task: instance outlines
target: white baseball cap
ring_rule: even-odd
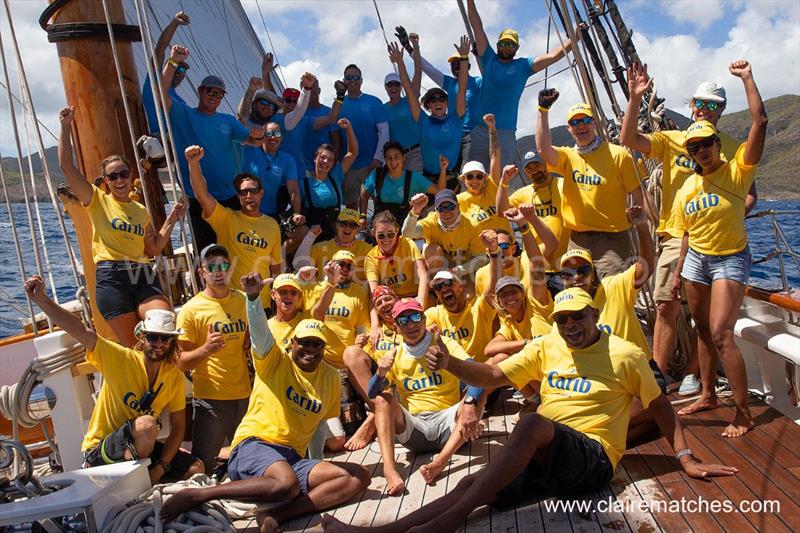
[[[484,166],[482,162],[476,161],[469,161],[463,165],[461,171],[461,175],[463,175],[473,171],[478,171],[483,174],[487,174]]]
[[[146,312],[144,320],[140,324],[142,325],[138,329],[143,333],[150,333],[174,335],[179,335],[183,333],[182,329],[176,328],[176,315],[172,311],[160,309],[153,309]]]
[[[389,84],[387,83],[394,82],[401,83],[400,75],[394,72],[391,72],[385,76],[384,83],[384,85]]]
[[[720,103],[726,103],[726,93],[725,88],[715,82],[702,82],[697,88],[692,98],[709,101]]]

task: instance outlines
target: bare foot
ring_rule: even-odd
[[[726,427],[722,432],[722,436],[731,438],[738,437],[743,435],[755,426],[754,422],[752,420],[749,410],[746,412],[741,411],[737,408],[735,417],[731,424]]]
[[[368,445],[374,440],[376,433],[376,429],[374,421],[374,415],[370,413],[362,424],[352,437],[344,444],[344,448],[350,451],[354,451],[362,449]]]
[[[441,465],[434,460],[427,464],[421,466],[419,470],[423,478],[428,485],[432,484],[440,474],[445,466]]]
[[[281,530],[277,521],[274,517],[265,514],[263,515],[259,515],[260,520],[260,533],[277,533],[281,531]]]
[[[352,526],[345,523],[329,514],[325,513],[322,517],[322,527],[324,531],[331,533],[347,533],[361,531],[366,531],[367,528]]]
[[[160,512],[160,517],[164,523],[168,523],[174,521],[178,516],[186,511],[198,506],[206,501],[202,496],[202,489],[196,489],[188,488],[178,492],[168,499],[163,505]]]
[[[681,416],[689,415],[700,411],[716,409],[718,406],[717,397],[708,398],[702,397],[696,400],[692,403],[685,407],[684,407],[677,411],[677,414]]]
[[[401,476],[395,471],[385,471],[384,473],[386,478],[387,486],[387,494],[391,496],[397,495],[403,493],[405,489],[405,485],[403,480]]]

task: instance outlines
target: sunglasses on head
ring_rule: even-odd
[[[452,211],[456,209],[456,204],[451,202],[447,202],[440,205],[436,208],[437,212],[448,212]]]
[[[265,131],[264,135],[266,139],[267,138],[275,138],[277,139],[282,137],[282,132],[280,131]]]
[[[686,147],[688,154],[694,154],[699,151],[701,147],[708,148],[714,145],[714,143],[719,139],[715,136],[711,136],[700,141],[692,142],[687,143]]]
[[[319,348],[324,348],[325,342],[321,340],[313,338],[305,338],[303,339],[295,339],[298,344],[304,347]]]
[[[222,272],[227,272],[230,267],[230,263],[226,262],[219,263],[213,263],[207,264],[204,268],[210,273],[214,273],[219,271]]]
[[[356,229],[360,226],[358,223],[350,221],[337,221],[338,225],[352,229]]]
[[[209,97],[221,99],[226,95],[225,91],[218,89],[206,89],[206,93]]]
[[[464,175],[465,180],[469,181],[482,180],[486,177],[485,176],[484,174],[477,172],[479,173],[469,173]]]
[[[400,87],[401,85],[401,83],[396,81],[392,81],[385,84],[388,87]]]
[[[246,197],[249,195],[256,195],[262,190],[261,187],[253,187],[249,188],[244,188],[237,190],[237,194],[242,197]]]
[[[361,75],[345,75],[344,78],[345,81],[361,81],[362,79]]]
[[[564,267],[560,273],[560,277],[565,280],[570,280],[576,276],[585,277],[589,276],[592,271],[592,265],[587,264],[579,266],[575,269]]]
[[[705,108],[712,112],[722,105],[721,103],[710,101],[706,101],[699,99],[694,99],[694,106],[697,110],[701,110]]]
[[[578,311],[569,313],[560,313],[554,316],[553,319],[556,324],[563,325],[570,319],[575,322],[578,322],[584,319],[586,312],[585,310]]]
[[[421,322],[423,318],[423,314],[419,312],[415,312],[397,317],[395,321],[398,325],[402,326],[406,326],[409,322],[417,323]]]
[[[518,46],[512,41],[499,41],[496,45],[500,48],[515,48]]]
[[[568,121],[569,125],[574,127],[582,124],[583,125],[587,125],[592,123],[594,118],[590,117],[586,116],[587,117],[571,119]]]
[[[106,173],[105,177],[107,180],[112,182],[121,179],[128,179],[130,176],[130,170],[125,170],[114,172]]]
[[[167,334],[149,333],[145,333],[145,337],[148,343],[152,344],[160,341],[163,343],[167,343],[172,337],[172,335]]]
[[[393,232],[388,232],[390,233],[378,233],[375,237],[379,240],[391,240],[395,238],[397,233]]]
[[[440,281],[436,284],[432,285],[431,287],[434,291],[438,291],[445,287],[451,287],[454,282],[454,280],[448,279]]]

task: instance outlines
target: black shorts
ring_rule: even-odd
[[[600,443],[584,434],[558,422],[554,422],[554,435],[548,451],[549,456],[542,465],[531,460],[527,469],[514,479],[498,493],[493,505],[501,509],[513,507],[537,494],[553,493],[562,494],[586,494],[600,489],[609,483],[613,476],[614,470],[611,462]]]
[[[159,281],[150,265],[146,263],[136,263],[125,261],[102,261],[97,264],[96,271],[96,303],[101,314],[106,320],[115,318],[128,313],[137,311],[139,305],[153,297],[164,295]]]

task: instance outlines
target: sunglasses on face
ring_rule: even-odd
[[[314,348],[320,348],[324,347],[325,343],[318,339],[308,338],[310,339],[295,339],[300,346]]]
[[[501,41],[496,44],[500,48],[516,48],[517,46],[514,42],[510,41]]]
[[[579,125],[587,125],[592,123],[594,118],[586,116],[588,117],[572,119],[568,121],[569,125],[573,127],[575,127]]]
[[[252,188],[247,188],[239,189],[237,192],[238,195],[242,197],[246,197],[250,195],[257,195],[262,189],[259,187],[254,187]]]
[[[359,226],[359,224],[355,222],[345,221],[337,221],[337,224],[343,227],[345,227],[351,229],[357,229]]]
[[[498,242],[498,246],[501,251],[504,251],[510,248],[511,244],[510,242]]]
[[[566,324],[569,319],[575,322],[578,322],[584,319],[586,312],[584,311],[576,311],[578,312],[566,313],[560,313],[553,317],[556,324],[562,325]]]
[[[187,65],[180,65],[176,68],[176,72],[180,74],[184,74],[188,71],[190,67]]]
[[[270,101],[266,99],[260,98],[262,99],[257,99],[256,102],[257,104],[265,106],[269,106],[270,105]]]
[[[686,147],[688,154],[694,154],[699,151],[701,147],[708,148],[714,145],[717,140],[717,136],[713,136],[704,139],[700,141],[692,142],[687,143]]]
[[[445,287],[451,287],[453,283],[453,280],[448,279],[440,282],[436,284],[431,286],[431,287],[434,291],[438,291]]]
[[[353,268],[353,263],[349,261],[345,260],[342,260],[338,262],[338,266],[342,269],[347,270],[352,270]]]
[[[705,108],[712,112],[722,105],[718,102],[699,100],[701,99],[695,99],[693,103],[694,103],[694,107],[698,110]]]
[[[148,343],[153,344],[157,342],[167,343],[172,337],[172,335],[167,334],[145,333],[145,337]]]
[[[273,138],[278,139],[282,137],[282,132],[280,131],[265,131],[264,135],[266,139],[267,138]]]
[[[361,81],[362,79],[361,75],[345,75],[344,78],[345,81]]]
[[[105,176],[108,181],[113,182],[119,179],[128,179],[130,176],[130,170],[121,170],[123,171],[113,172],[107,173]]]
[[[565,280],[570,280],[576,276],[585,277],[589,276],[592,270],[592,265],[586,264],[587,265],[582,265],[575,269],[564,267],[560,273],[560,277]]]
[[[437,212],[448,212],[452,211],[456,209],[456,204],[451,202],[446,203],[442,204],[436,208]]]
[[[423,314],[419,312],[415,312],[405,315],[400,316],[394,321],[400,326],[406,326],[409,322],[417,323],[421,322],[423,318]]]
[[[392,240],[396,237],[396,233],[392,232],[388,232],[390,233],[379,233],[375,236],[379,240]]]
[[[469,173],[464,175],[465,180],[470,181],[482,180],[485,178],[484,174],[478,173]]]
[[[209,97],[219,99],[223,98],[226,94],[225,91],[220,90],[216,89],[206,89],[206,93]]]
[[[393,82],[388,82],[386,85],[386,87],[390,87],[397,88],[401,87],[401,83],[400,82],[392,81]]]
[[[219,263],[213,263],[209,264],[204,267],[209,273],[222,272],[227,272],[230,267],[230,263],[226,262]]]

